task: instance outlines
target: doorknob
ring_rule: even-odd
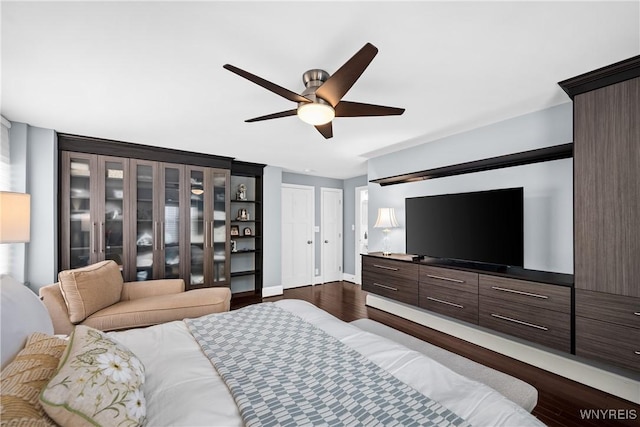
[[[313,241],[309,240],[308,239],[307,244],[312,244],[312,242]]]

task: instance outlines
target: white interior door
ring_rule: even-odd
[[[355,279],[357,284],[362,284],[362,259],[361,254],[368,254],[368,187],[364,186],[362,187],[356,187],[355,192],[356,207],[355,218],[356,233],[355,242]]]
[[[342,206],[342,200],[343,194],[341,189],[321,188],[321,240],[322,275],[323,283],[342,280],[342,221],[343,217]]]
[[[285,289],[313,284],[315,250],[313,241],[314,235],[314,187],[296,185],[282,184],[282,193],[282,284]]]

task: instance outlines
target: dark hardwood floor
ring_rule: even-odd
[[[348,322],[361,318],[370,318],[416,337],[523,380],[535,386],[539,393],[538,404],[532,413],[547,425],[563,427],[594,426],[640,426],[640,406],[614,396],[478,346],[365,305],[366,292],[362,291],[359,286],[348,282],[334,282],[322,285],[310,286],[285,290],[283,295],[264,299],[264,301],[275,301],[281,299],[302,299],[308,301],[341,319]],[[623,420],[611,420],[589,420],[581,418],[581,410],[615,410],[618,417],[628,418]],[[246,295],[232,300],[232,310],[261,300],[258,296]]]

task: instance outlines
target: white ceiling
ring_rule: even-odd
[[[640,2],[359,2],[236,2],[2,2],[2,115],[8,119],[62,132],[227,156],[281,167],[289,171],[343,179],[365,174],[368,158],[569,101],[556,82],[640,54]],[[332,73],[368,41],[380,48],[377,56],[346,96],[347,100],[407,108],[403,116],[335,119],[333,139],[326,140],[312,127],[293,117],[246,124],[245,119],[296,107],[292,103],[222,68],[227,62],[296,92],[303,91],[302,72],[319,67]]]

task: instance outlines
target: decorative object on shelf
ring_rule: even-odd
[[[230,240],[231,248],[231,252],[237,252],[237,242],[234,240]]]
[[[239,231],[239,227],[236,225],[232,225],[230,229],[230,235],[233,236],[238,236],[240,234]]]
[[[376,223],[374,224],[374,228],[383,228],[384,237],[383,242],[383,255],[387,256],[391,255],[390,248],[390,244],[388,235],[390,231],[390,228],[398,227],[398,222],[396,218],[394,208],[379,208]]]
[[[236,219],[242,221],[247,221],[250,219],[249,216],[247,209],[242,208],[238,210],[238,214]]]
[[[246,196],[247,188],[245,184],[239,184],[237,194],[237,200],[247,200],[247,194]]]
[[[0,206],[3,206],[0,210],[0,243],[22,243],[29,242],[30,238],[30,194],[1,191],[0,194]]]
[[[108,169],[107,172],[107,178],[118,179],[123,179],[124,177],[124,171],[119,169]]]
[[[252,235],[252,231],[251,228],[247,227],[246,226],[243,230],[243,235],[246,236],[250,236]]]

